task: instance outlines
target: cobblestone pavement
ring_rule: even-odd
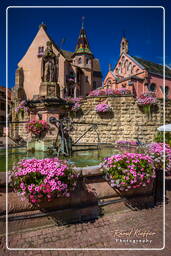
[[[36,229],[24,231],[20,233],[16,231],[15,233],[9,235],[9,248],[65,248],[64,250],[49,250],[45,251],[41,250],[7,250],[5,247],[5,237],[1,236],[0,240],[1,256],[9,255],[10,256],[23,256],[28,255],[39,256],[72,255],[86,256],[91,255],[104,255],[127,256],[131,255],[136,256],[136,255],[159,256],[157,255],[166,256],[171,256],[171,203],[166,204],[166,205],[166,247],[162,250],[149,250],[149,248],[162,248],[163,244],[162,238],[163,236],[162,229],[163,207],[160,206],[153,208],[136,211],[122,211],[118,213],[111,211],[107,214],[93,222],[82,223],[63,226],[47,226]],[[140,248],[140,250],[128,251],[130,250],[111,250],[111,248]],[[168,189],[166,196],[171,200],[171,185]],[[146,232],[144,231],[152,232],[151,234],[147,234],[143,237],[140,231]],[[80,250],[67,251],[66,248],[79,248]],[[128,231],[124,234],[118,233],[118,231]],[[95,250],[85,250],[80,248],[86,248],[95,249]],[[147,250],[143,252],[142,248],[147,248]],[[97,250],[95,248],[103,248],[102,250]],[[137,243],[130,241],[135,239]],[[110,249],[106,251],[104,248]]]

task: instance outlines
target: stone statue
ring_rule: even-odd
[[[57,70],[58,58],[54,53],[52,47],[52,42],[48,41],[47,43],[47,47],[44,54],[42,58],[41,69],[41,76],[42,82],[57,82]]]

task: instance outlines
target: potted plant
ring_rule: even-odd
[[[22,100],[16,108],[15,111],[17,115],[20,113],[21,113],[21,117],[24,118],[24,113],[29,113],[29,109],[26,105],[26,101],[24,99],[23,102]]]
[[[38,139],[40,139],[44,137],[50,128],[50,125],[44,120],[33,120],[29,121],[26,125],[26,129],[30,134],[31,132],[32,137],[34,137]]]
[[[36,206],[44,208],[53,207],[53,204],[50,204],[50,202],[54,203],[55,199],[58,206],[59,201],[58,198],[62,198],[64,199],[70,197],[70,193],[75,189],[77,182],[77,176],[71,167],[64,161],[60,160],[57,158],[47,158],[45,159],[25,159],[20,161],[13,169],[11,173],[11,182],[15,192],[16,192],[24,199],[28,199],[30,203]]]
[[[123,153],[125,154],[120,154],[114,155],[108,158],[106,158],[102,164],[103,171],[107,180],[112,188],[114,188],[120,195],[125,196],[131,196],[137,193],[145,191],[152,190],[153,180],[155,178],[155,174],[154,170],[153,161],[151,157],[147,155],[143,154],[133,153]]]
[[[171,175],[171,147],[167,144],[163,143],[159,143],[156,142],[149,144],[147,148],[147,152],[149,153],[154,162],[154,165],[157,171],[157,169],[161,171],[163,170],[164,163],[165,165],[165,170],[167,175]],[[165,159],[165,164],[164,162]]]
[[[151,106],[155,105],[156,103],[157,105],[157,100],[154,93],[145,93],[141,95],[137,98],[137,104],[141,107],[143,108],[144,112],[150,114],[151,112]]]
[[[101,103],[95,106],[97,107],[95,109],[97,113],[103,113],[110,112],[111,111],[111,107],[106,103]]]

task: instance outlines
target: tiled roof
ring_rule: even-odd
[[[134,59],[139,63],[148,71],[151,73],[157,74],[163,76],[163,66],[159,64],[149,61],[145,60],[144,59],[133,56],[131,57]],[[171,69],[170,69],[167,67],[165,67],[165,76],[171,78]]]
[[[75,51],[75,54],[91,54],[92,56],[92,52],[91,52],[87,38],[87,36],[84,28],[81,28],[80,34],[78,40]]]

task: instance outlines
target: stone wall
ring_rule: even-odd
[[[97,128],[87,132],[87,134],[79,140],[79,143],[97,143],[98,141],[102,143],[109,143],[113,142],[117,140],[134,140],[138,137],[140,141],[147,143],[152,142],[157,131],[157,127],[163,125],[163,101],[158,99],[158,104],[153,109],[151,116],[148,116],[148,114],[143,112],[141,108],[137,104],[135,99],[131,96],[112,96],[110,97],[102,96],[100,97],[89,97],[82,101],[82,111],[71,117],[74,122],[86,123],[90,123],[90,124],[74,124],[74,129],[71,133],[71,137],[75,143],[81,135],[91,126],[91,123],[97,123]],[[17,134],[22,137],[26,140],[28,140],[29,136],[25,129],[25,123],[11,125],[10,136],[14,138]],[[96,105],[105,101],[110,105],[112,109],[111,113],[98,114],[95,110]],[[165,120],[166,124],[171,122],[171,100],[166,100],[165,116]],[[29,115],[25,114],[23,119],[20,115],[17,119],[13,117],[13,121],[26,121],[30,119]],[[56,130],[50,132],[47,137],[55,140],[56,136]],[[52,116],[54,115],[52,112]]]
[[[117,140],[134,140],[138,137],[142,141],[147,143],[153,141],[154,137],[159,126],[163,125],[163,100],[158,100],[158,104],[153,109],[151,116],[144,112],[137,104],[135,99],[131,96],[114,96],[108,97],[103,96],[99,97],[89,97],[83,101],[82,106],[82,113],[78,113],[73,119],[74,122],[99,123],[96,130],[89,131],[79,142],[82,143],[97,143],[99,138],[100,142],[104,143],[109,142],[107,143],[113,142]],[[74,142],[92,125],[82,124],[75,124],[74,126],[75,128],[71,135]],[[110,105],[112,109],[111,113],[98,114],[95,110],[95,106],[99,103],[106,101]],[[166,103],[165,114],[166,112],[166,123],[171,123],[171,100],[167,100]]]

